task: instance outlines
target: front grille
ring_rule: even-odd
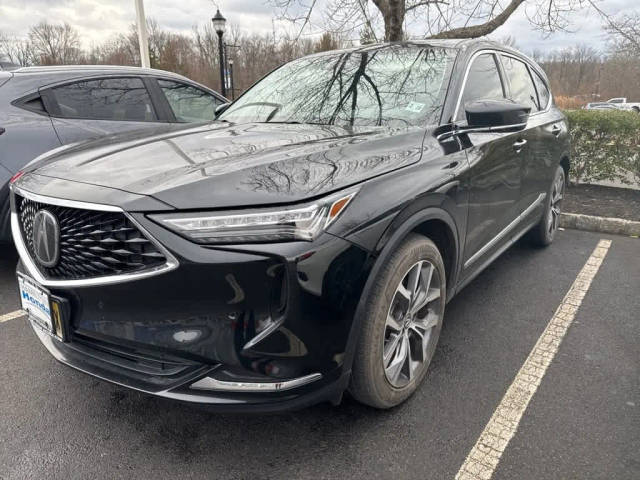
[[[162,265],[166,262],[166,258],[152,242],[144,235],[127,216],[120,212],[108,212],[73,208],[41,203],[16,195],[16,204],[22,236],[29,254],[40,271],[46,278],[54,280],[76,280],[138,272],[144,270]],[[46,209],[57,218],[60,228],[60,255],[58,263],[49,269],[37,263],[34,250],[32,233],[34,216],[40,209]]]

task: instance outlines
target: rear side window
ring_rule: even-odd
[[[458,112],[457,119],[460,120],[465,118],[465,108],[467,104],[479,100],[498,100],[505,99],[505,93],[494,54],[488,53],[479,55],[474,59],[469,71],[463,93],[461,107]]]
[[[540,108],[538,103],[538,99],[528,67],[525,63],[512,57],[503,56],[502,59],[506,75],[509,80],[511,91],[511,99],[520,104],[531,107],[532,111],[538,111]]]
[[[12,104],[17,107],[37,113],[46,115],[47,112],[42,99],[39,94],[32,94],[25,97],[15,100]]]
[[[40,98],[39,96],[32,99],[26,101],[22,103],[22,106],[29,109],[34,111],[43,112],[43,113],[46,111],[43,103],[41,97]]]
[[[86,80],[52,88],[59,111],[59,116],[67,118],[74,118],[121,121],[156,121],[157,117],[149,94],[141,78],[107,78],[94,80]]]
[[[543,110],[548,106],[551,96],[550,92],[544,81],[542,79],[536,72],[533,72],[533,77],[536,88],[538,94],[540,109]]]
[[[215,110],[222,102],[212,95],[205,91],[189,85],[173,81],[158,79],[158,83],[167,99],[178,122],[198,122],[211,121],[215,119]]]

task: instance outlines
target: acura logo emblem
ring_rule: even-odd
[[[47,210],[39,210],[35,215],[33,221],[33,228],[32,235],[33,247],[36,259],[41,265],[48,268],[53,267],[58,263],[60,252],[59,244],[60,240],[60,230],[58,221],[54,215]]]

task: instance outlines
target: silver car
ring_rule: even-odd
[[[584,109],[589,110],[616,110],[619,108],[615,105],[610,103],[602,102],[596,102],[592,103],[587,103],[584,108]]]
[[[85,141],[108,135],[132,131],[176,129],[176,124],[214,121],[216,108],[228,101],[216,92],[179,75],[159,70],[117,66],[57,66],[20,68],[9,71],[0,70],[0,242],[10,240],[8,181],[26,164],[43,153],[61,146]]]

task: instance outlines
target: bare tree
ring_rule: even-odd
[[[338,49],[340,44],[340,40],[334,35],[329,32],[325,32],[320,38],[317,43],[314,49],[315,52],[329,51]]]
[[[640,57],[640,13],[633,15],[625,15],[615,18],[605,17],[607,31],[615,38],[615,50],[621,53],[628,54]]]
[[[474,38],[490,34],[505,23],[523,4],[529,21],[537,28],[547,32],[565,29],[570,25],[570,15],[577,10],[595,6],[594,0],[393,0],[325,0],[323,13],[319,11],[321,3],[316,0],[269,0],[279,9],[281,17],[300,25],[300,33],[312,22],[314,12],[318,15],[324,14],[324,24],[334,31],[360,31],[365,30],[368,38],[372,35],[378,40],[382,38],[387,41],[399,41],[406,37],[405,25],[419,25],[425,37],[436,38]],[[376,33],[382,28],[383,34]]]
[[[66,23],[58,25],[50,24],[46,22],[42,22],[30,28],[28,38],[35,55],[39,58],[37,63],[45,65],[70,64],[78,63],[81,55],[79,36],[76,30]]]
[[[608,53],[604,54],[584,45],[578,45],[557,50],[542,52],[538,51],[533,53],[533,57],[543,68],[547,74],[557,103],[563,108],[574,109],[584,105],[588,102],[601,101],[615,97],[626,97],[633,101],[640,101],[640,84],[637,80],[640,76],[640,56],[630,54],[614,46]]]
[[[27,66],[32,65],[35,61],[35,55],[31,43],[27,40],[0,34],[0,57],[5,57],[10,62],[22,66]]]

